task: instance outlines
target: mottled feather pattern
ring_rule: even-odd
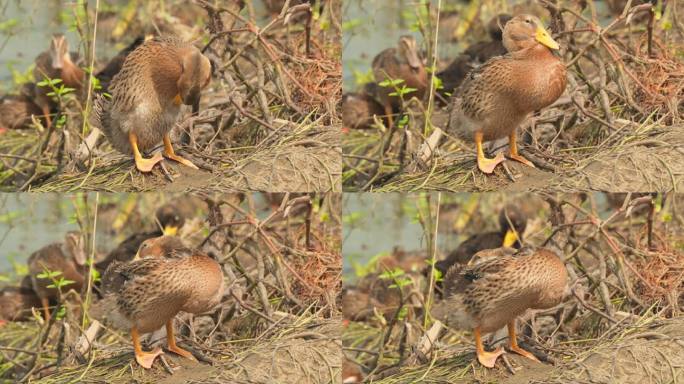
[[[138,135],[138,145],[141,151],[147,151],[162,141],[162,136],[173,128],[181,108],[171,102],[178,91],[176,83],[181,71],[181,65],[178,54],[179,50],[191,46],[174,36],[166,36],[153,39],[140,45],[127,56],[121,69],[113,78],[109,86],[110,100],[100,95],[96,99],[94,111],[91,121],[93,125],[99,127],[108,138],[114,148],[123,153],[132,153],[127,134],[132,130]]]
[[[524,248],[511,256],[483,257],[473,266],[456,265],[449,269],[444,279],[445,294],[448,310],[441,314],[450,323],[461,328],[481,327],[484,332],[493,331],[503,326],[510,320],[522,314],[529,308],[547,308],[556,305],[562,298],[566,281],[566,274],[564,265],[556,255],[545,249],[530,250]]]

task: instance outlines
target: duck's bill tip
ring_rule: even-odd
[[[550,35],[544,28],[538,27],[535,34],[535,38],[538,42],[551,49],[558,50],[560,46]]]

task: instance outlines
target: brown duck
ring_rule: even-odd
[[[450,269],[444,279],[445,291],[445,300],[433,308],[433,317],[445,321],[448,325],[463,329],[473,329],[478,361],[486,367],[493,368],[496,360],[504,351],[501,347],[492,352],[485,352],[481,338],[482,334],[496,331],[506,325],[509,333],[509,350],[536,361],[534,355],[518,346],[516,336],[515,319],[529,309],[543,309],[550,308],[560,303],[563,297],[567,280],[565,265],[553,251],[543,248],[524,248],[518,251],[506,247],[490,250],[482,251],[475,255],[469,266],[456,265]]]
[[[566,67],[550,50],[559,48],[558,43],[553,40],[537,17],[523,14],[515,17],[506,24],[503,33],[503,42],[509,54],[493,58],[480,67],[470,72],[466,79],[456,92],[457,96],[452,101],[448,130],[467,140],[474,140],[477,148],[477,161],[479,169],[485,173],[492,173],[496,165],[505,160],[501,152],[493,159],[485,158],[482,142],[508,137],[510,149],[509,158],[533,167],[534,165],[518,153],[516,141],[516,129],[530,113],[552,104],[564,91],[566,84]]]
[[[136,166],[141,172],[150,172],[156,163],[164,159],[159,152],[149,159],[143,158],[141,151],[149,151],[163,140],[164,146],[164,156],[190,167],[198,169],[192,162],[175,154],[170,138],[170,133],[178,118],[181,104],[197,106],[200,99],[200,91],[209,84],[211,77],[211,66],[209,60],[196,47],[177,38],[168,36],[155,38],[140,45],[127,56],[121,69],[112,80],[110,86],[111,100],[99,95],[96,100],[94,111],[91,115],[91,124],[102,129],[114,148],[123,153],[133,153]]]
[[[33,101],[36,96],[35,84],[24,84],[19,95],[7,95],[0,98],[0,133],[7,130],[22,128],[29,125],[32,121],[30,116],[41,116],[43,112],[41,108]]]
[[[389,48],[379,53],[374,59],[372,63],[372,68],[376,82],[379,84],[387,80],[393,80],[402,79],[405,81],[397,87],[401,88],[403,86],[416,89],[416,91],[405,95],[404,98],[416,97],[422,100],[428,85],[427,73],[419,54],[416,41],[414,37],[406,35],[400,37],[397,48]],[[380,85],[379,94],[379,99],[383,105],[384,110],[387,117],[389,126],[393,126],[393,120],[392,115],[394,110],[399,110],[401,106],[401,99],[397,96],[390,93],[396,93],[395,88],[391,86],[385,87]]]
[[[31,278],[26,275],[19,287],[5,287],[0,290],[0,324],[6,321],[22,321],[31,318],[32,314],[32,308],[40,308],[42,304],[40,299],[33,290]]]
[[[110,312],[116,326],[130,328],[136,360],[143,368],[151,368],[156,357],[163,352],[158,348],[150,352],[143,352],[139,339],[139,334],[152,332],[163,326],[166,327],[169,350],[184,357],[194,359],[192,354],[176,345],[173,324],[173,318],[181,311],[195,314],[209,311],[221,303],[224,285],[223,273],[220,265],[212,258],[196,250],[188,248],[175,236],[163,236],[157,238],[149,239],[142,243],[134,260],[123,263],[112,263],[103,277],[103,286],[105,290],[105,300],[111,307]]]
[[[385,113],[383,106],[378,100],[379,86],[375,83],[367,83],[361,92],[346,93],[342,97],[341,116],[344,128],[349,129],[360,129],[370,127],[374,121],[373,116],[382,117]]]
[[[527,222],[527,217],[520,209],[513,205],[508,205],[499,213],[499,231],[479,233],[470,237],[463,242],[443,260],[436,263],[434,268],[439,269],[443,277],[451,267],[456,264],[467,264],[471,259],[473,255],[483,250],[504,247],[508,247],[518,249],[522,247],[522,237],[526,228]]]
[[[52,37],[49,50],[40,54],[35,60],[36,65],[33,74],[36,82],[40,82],[47,78],[52,79],[61,79],[64,86],[75,89],[76,95],[82,90],[85,78],[85,72],[72,61],[72,55],[69,51],[68,42],[63,34],[56,34]],[[36,103],[41,109],[46,119],[47,127],[51,127],[51,110],[57,107],[56,102],[47,94],[53,92],[52,88],[48,86],[37,87]]]
[[[86,258],[84,240],[80,232],[67,232],[63,243],[55,243],[48,245],[33,253],[28,260],[29,273],[33,289],[40,299],[46,320],[50,318],[49,307],[50,300],[60,300],[60,291],[54,287],[53,278],[41,277],[46,271],[61,272],[54,279],[63,278],[74,282],[62,288],[62,294],[71,289],[80,292],[85,282],[84,269]]]

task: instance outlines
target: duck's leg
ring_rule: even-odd
[[[476,144],[477,152],[477,160],[478,168],[483,172],[487,174],[491,174],[494,170],[497,165],[505,160],[505,158],[501,152],[497,153],[496,157],[492,159],[486,158],[484,152],[482,142],[483,144],[483,133],[480,131],[475,132],[474,139]]]
[[[517,143],[516,133],[514,130],[509,136],[509,142],[510,152],[509,157],[513,160],[515,160],[533,168],[535,168],[534,164],[522,156],[518,154]]]
[[[484,366],[488,368],[494,368],[495,364],[498,357],[505,352],[502,347],[498,347],[495,351],[489,352],[485,351],[483,345],[481,337],[481,332],[479,327],[475,327],[474,331],[474,335],[476,344],[476,350],[478,361]]]
[[[41,301],[44,314],[44,318],[46,322],[49,321],[50,317],[49,304],[49,299],[47,298],[41,298]]]
[[[157,356],[164,353],[160,348],[156,348],[150,352],[143,352],[140,342],[137,328],[135,326],[131,328],[131,335],[134,347],[135,354],[135,358],[139,365],[147,369],[151,368],[153,363]]]
[[[517,341],[516,331],[515,324],[515,319],[507,323],[509,338],[509,348],[511,351],[521,355],[535,361],[539,362],[539,360],[531,353],[525,350],[518,346]]]
[[[174,150],[171,143],[169,133],[165,134],[163,139],[164,143],[164,156],[170,159],[174,160],[192,168],[196,169],[200,169],[190,161],[180,156],[175,154]]]
[[[390,101],[387,101],[384,106],[385,114],[388,124],[387,129],[391,129],[393,125],[393,109]]]
[[[173,319],[170,319],[166,324],[168,348],[170,351],[187,358],[192,360],[196,360],[192,353],[177,346],[175,340],[173,324]]]
[[[152,158],[148,159],[143,158],[138,148],[138,139],[136,135],[133,131],[130,131],[128,135],[129,137],[129,142],[133,151],[134,158],[137,169],[142,172],[150,172],[157,163],[163,159],[162,155],[157,152]]]

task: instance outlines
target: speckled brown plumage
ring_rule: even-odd
[[[137,333],[148,333],[166,324],[170,350],[186,357],[193,357],[190,353],[179,348],[174,344],[172,320],[178,312],[199,313],[208,311],[220,304],[224,286],[223,274],[220,265],[210,257],[196,250],[185,247],[177,237],[164,236],[147,240],[141,244],[136,260],[123,263],[115,262],[110,265],[103,278],[103,285],[105,292],[105,300],[111,303],[112,319],[117,326],[130,328],[136,352],[136,359],[143,367],[150,368],[155,357],[162,352],[158,350],[150,353],[141,351]]]
[[[401,36],[397,47],[393,48],[389,48],[379,53],[373,60],[372,65],[374,76],[377,84],[389,79],[403,79],[405,82],[398,86],[400,88],[403,86],[416,89],[416,91],[403,96],[406,101],[413,96],[422,99],[428,86],[427,73],[419,54],[415,38],[411,36]],[[381,86],[379,90],[379,100],[383,105],[391,127],[392,123],[392,113],[401,107],[401,99],[397,96],[392,96],[389,94],[397,92],[393,87],[383,87]]]
[[[127,56],[121,69],[113,78],[110,85],[111,100],[100,95],[96,98],[94,110],[91,116],[91,124],[102,129],[114,148],[123,153],[132,154],[136,157],[136,164],[141,171],[148,172],[162,158],[146,159],[138,158],[139,154],[133,146],[133,138],[139,151],[148,151],[164,140],[169,140],[169,134],[176,122],[180,111],[180,104],[193,105],[199,103],[200,91],[209,84],[211,72],[210,62],[197,48],[174,37],[169,36],[155,38],[141,44]],[[165,142],[165,156],[194,167],[189,161],[176,157],[169,142]]]
[[[444,278],[445,298],[441,304],[437,305],[433,314],[437,317],[458,328],[475,330],[478,349],[478,357],[485,366],[493,366],[498,352],[494,356],[481,350],[480,332],[486,333],[495,331],[508,324],[511,347],[514,351],[531,358],[529,352],[518,350],[514,329],[515,319],[529,309],[543,309],[553,307],[561,302],[567,281],[567,274],[564,264],[553,251],[543,248],[524,248],[518,251],[508,248],[500,248],[479,252],[476,256],[477,262],[469,266],[457,264],[449,270]]]
[[[470,237],[463,242],[443,260],[436,263],[434,267],[441,271],[443,276],[454,264],[467,264],[476,253],[483,250],[498,248],[504,246],[509,246],[518,249],[522,246],[522,239],[527,223],[527,216],[520,209],[513,205],[509,205],[502,209],[499,215],[499,231],[479,233]],[[514,244],[504,244],[504,239],[511,228],[515,229],[516,237]]]
[[[102,87],[102,92],[109,92],[109,85],[114,77],[121,69],[127,56],[140,45],[145,41],[144,36],[140,36],[110,60],[107,65],[96,74],[97,79],[99,80]]]
[[[57,278],[63,277],[64,279],[73,281],[73,283],[61,289],[63,293],[71,289],[80,292],[85,281],[84,272],[84,267],[86,259],[84,245],[84,240],[81,234],[77,232],[68,232],[63,243],[55,243],[48,245],[33,253],[28,259],[29,274],[31,278],[33,289],[42,301],[46,318],[49,316],[48,311],[48,302],[59,298],[59,289],[49,286],[54,284],[53,280],[49,278],[42,278],[38,276],[46,271],[59,271],[62,273]]]
[[[517,153],[515,138],[515,130],[530,113],[552,104],[565,91],[566,81],[566,70],[564,64],[550,52],[549,46],[557,50],[558,46],[550,37],[537,17],[529,15],[520,15],[515,17],[506,24],[503,37],[504,45],[509,53],[505,55],[492,58],[480,67],[470,72],[452,100],[448,131],[466,140],[474,140],[478,145],[478,164],[483,172],[491,173],[496,165],[504,160],[501,154],[495,159],[486,159],[481,149],[481,143],[509,136],[511,152],[510,157],[533,167],[533,165]]]

